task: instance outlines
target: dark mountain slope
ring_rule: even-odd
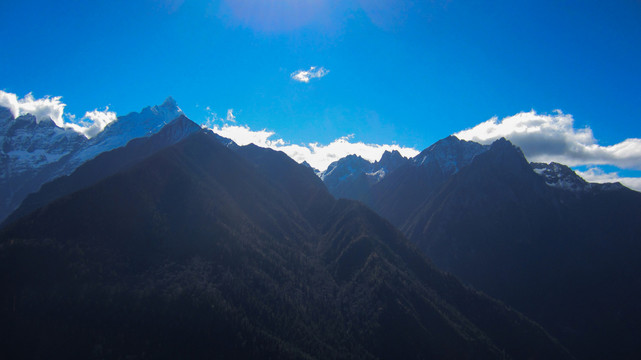
[[[387,358],[399,355],[412,358],[523,358],[568,358],[567,353],[535,324],[497,302],[465,288],[455,279],[438,272],[388,223],[358,203],[333,200],[311,171],[276,152],[252,147],[230,150],[208,132],[198,132],[87,188],[61,198],[5,227],[0,235],[0,277],[2,292],[2,350],[6,358],[58,357],[63,358],[185,358]]]
[[[641,194],[622,187],[595,186],[589,191],[576,191],[545,185],[546,178],[536,174],[517,148],[504,140],[496,142],[486,153],[478,155],[471,164],[452,177],[432,199],[404,225],[403,231],[441,268],[536,319],[572,349],[580,358],[634,358],[641,353],[636,341],[641,335],[641,311],[636,300],[641,294]]]
[[[400,228],[409,218],[419,211],[422,205],[432,197],[449,178],[453,174],[470,163],[474,157],[485,151],[488,147],[472,142],[460,140],[453,136],[450,136],[437,142],[424,150],[410,161],[389,174],[378,183],[372,186],[369,205],[384,217]]]
[[[53,203],[7,228],[4,239],[23,239],[2,242],[3,276],[16,299],[17,313],[8,313],[17,350],[49,351],[51,344],[77,342],[66,354],[89,354],[95,346],[115,353],[109,357],[148,354],[153,357],[182,357],[185,344],[191,344],[196,357],[218,354],[224,357],[260,357],[269,355],[296,358],[303,356],[291,340],[307,346],[306,352],[337,358],[340,352],[354,352],[335,343],[330,348],[317,338],[321,331],[343,333],[322,318],[341,319],[330,306],[315,298],[319,293],[300,287],[303,279],[305,286],[332,289],[332,283],[309,261],[304,242],[313,240],[304,221],[295,221],[297,212],[294,205],[288,198],[255,173],[248,164],[208,134],[198,132],[184,142],[163,151],[124,172]],[[38,317],[51,322],[42,328],[42,335],[29,336]],[[52,341],[41,348],[26,346],[35,341]],[[73,339],[84,327],[93,331],[78,339]],[[55,332],[54,324],[61,321],[67,326]],[[310,306],[316,315],[309,315],[301,306]],[[318,323],[322,330],[301,329]],[[54,309],[64,309],[63,315]]]
[[[318,224],[331,209],[335,200],[310,166],[301,166],[283,152],[259,147],[253,144],[238,148],[236,152],[251,164],[263,175],[270,180],[272,185],[287,193],[296,204],[301,213],[313,224]]]
[[[553,358],[558,356],[558,346],[550,346],[548,337],[539,326],[496,301],[464,286],[454,277],[435,270],[418,250],[406,244],[405,237],[389,223],[381,220],[375,213],[359,203],[340,199],[324,227],[324,237],[318,248],[335,278],[342,286],[342,292],[347,299],[342,306],[352,309],[368,309],[376,315],[367,321],[379,321],[374,328],[380,332],[374,335],[362,332],[363,340],[383,352],[383,358],[413,358],[417,348],[434,354],[436,358],[458,357],[462,351],[466,358],[475,358],[486,343],[491,342],[499,353],[494,353],[491,357],[538,358]],[[471,343],[462,339],[476,339]]]

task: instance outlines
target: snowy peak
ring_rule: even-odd
[[[590,183],[586,181],[575,173],[572,169],[565,165],[553,162],[548,164],[542,163],[530,163],[534,172],[543,177],[547,185],[555,188],[577,192],[584,192],[594,190],[608,191],[621,189],[624,187],[619,183],[608,183],[604,184]]]
[[[2,170],[0,178],[12,177],[36,167],[43,166],[57,161],[62,157],[75,149],[85,140],[83,136],[72,130],[60,128],[52,121],[43,121],[37,122],[35,115],[27,114],[14,118],[11,112],[3,107],[0,111],[0,166]]]
[[[577,175],[573,170],[566,166],[555,162],[548,163],[550,164],[540,163],[532,163],[531,165],[534,172],[543,177],[547,185],[552,187],[574,191],[586,191],[589,187],[589,183]]]
[[[58,127],[53,121],[36,121],[36,115],[26,114],[15,118],[9,109],[0,106],[0,220],[4,219],[10,212],[14,210],[27,195],[39,189],[42,184],[61,176],[69,174],[85,162],[104,152],[124,146],[132,139],[149,136],[158,133],[166,125],[172,123],[165,132],[167,136],[177,139],[201,128],[185,117],[173,98],[169,97],[160,105],[145,108],[139,113],[134,112],[120,117],[105,127],[103,131],[89,139],[69,128]]]
[[[440,140],[423,151],[418,155],[412,159],[412,163],[419,166],[437,165],[445,174],[452,174],[458,172],[459,169],[467,165],[478,155],[488,150],[489,146],[483,145],[473,142],[461,140],[452,135],[444,139]]]
[[[170,121],[183,114],[182,110],[178,107],[176,101],[170,96],[160,105],[156,105],[152,107],[147,107],[143,109],[140,113],[131,113],[122,118],[135,118],[143,120],[153,119],[164,123],[168,123]],[[118,120],[120,121],[120,116]]]
[[[123,146],[129,141],[135,138],[150,136],[158,132],[167,124],[184,114],[178,106],[173,98],[168,97],[163,104],[145,108],[139,113],[133,112],[127,115],[118,117],[117,120],[111,123],[100,133],[86,142],[78,152],[74,155],[70,161],[70,166],[66,168],[69,172],[82,163],[93,158],[103,152]]]
[[[370,171],[373,164],[372,163],[357,155],[349,155],[330,164],[328,168],[323,172],[321,174],[321,179],[325,181],[326,178],[331,178],[340,181],[351,175],[355,174],[364,173]]]
[[[398,151],[385,151],[380,160],[373,163],[357,155],[350,155],[332,163],[320,176],[330,192],[336,197],[354,198],[361,199],[361,196],[366,196],[369,188],[379,182],[389,174],[401,166],[409,162],[408,158],[404,158]]]
[[[161,107],[169,109],[175,109],[173,108],[180,110],[177,105],[176,101],[170,96],[168,96],[165,100],[160,106]]]

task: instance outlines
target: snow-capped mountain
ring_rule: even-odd
[[[478,155],[488,150],[490,146],[478,144],[474,142],[461,140],[452,135],[440,140],[424,150],[412,159],[412,163],[418,166],[429,166],[433,164],[437,166],[445,174],[450,175],[455,173],[461,168],[467,165]]]
[[[409,161],[397,151],[390,152],[386,150],[380,160],[373,163],[357,155],[349,155],[329,165],[327,169],[319,174],[319,175],[333,195],[338,198],[343,197],[353,198],[364,194],[370,186],[377,183],[383,179],[387,174],[392,172]]]
[[[6,218],[20,203],[27,195],[38,190],[42,184],[61,176],[70,174],[80,165],[102,153],[126,145],[131,139],[148,136],[156,133],[165,125],[183,113],[170,96],[162,105],[144,108],[139,114],[134,112],[119,118],[94,137],[89,139],[69,128],[60,128],[51,119],[36,119],[34,115],[26,114],[15,118],[9,109],[0,106],[0,190],[0,221]]]
[[[402,156],[397,150],[391,151],[385,151],[380,160],[373,163],[357,155],[349,155],[330,164],[328,168],[319,175],[324,181],[344,180],[345,178],[362,174],[371,177],[374,182],[379,181],[384,177],[386,173],[390,173],[408,161],[408,159]]]
[[[157,132],[164,126],[183,113],[172,97],[168,97],[163,104],[145,108],[139,113],[133,112],[129,114],[118,118],[118,120],[110,124],[100,133],[96,136],[83,143],[81,147],[72,154],[62,171],[58,176],[69,173],[81,164],[103,152],[126,145],[131,139],[149,136]]]
[[[1,168],[0,179],[6,179],[20,174],[26,171],[55,162],[79,148],[86,139],[84,136],[70,129],[59,128],[52,120],[37,121],[35,116],[27,114],[14,119],[12,113],[6,108],[0,107],[0,170]]]
[[[600,190],[604,191],[621,189],[624,186],[619,183],[607,183],[603,184],[595,183],[590,183],[586,181],[574,172],[572,169],[565,165],[553,162],[548,164],[542,163],[531,163],[534,172],[538,174],[544,178],[547,185],[552,187],[575,192],[584,192],[592,190]]]

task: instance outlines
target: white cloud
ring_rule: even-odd
[[[16,94],[8,93],[0,90],[0,105],[9,109],[15,118],[22,115],[29,114],[34,115],[38,123],[50,120],[54,122],[58,127],[71,129],[89,138],[93,137],[101,131],[110,123],[116,120],[116,113],[108,111],[108,107],[103,111],[94,110],[85,114],[78,124],[75,122],[76,116],[72,114],[65,114],[64,111],[66,104],[62,103],[60,96],[54,97],[46,96],[40,99],[35,99],[31,93],[28,94],[23,98],[19,100]],[[66,116],[71,122],[64,121]]]
[[[300,82],[308,83],[310,79],[317,78],[321,78],[328,74],[330,71],[322,67],[318,68],[313,66],[308,70],[298,70],[292,73],[290,76],[293,79]]]
[[[236,122],[236,117],[233,113],[234,110],[232,109],[228,109],[227,112],[226,121],[231,122]]]
[[[619,182],[629,188],[633,189],[637,191],[641,191],[641,178],[629,177],[622,177],[616,172],[606,173],[601,169],[597,167],[593,167],[583,172],[581,171],[575,170],[576,173],[584,179],[589,182],[600,183],[604,183]]]
[[[90,112],[86,112],[85,116],[80,121],[80,125],[73,123],[67,123],[63,126],[73,129],[75,131],[84,135],[88,138],[92,138],[102,131],[106,126],[112,122],[117,120],[116,112],[110,112],[108,107],[103,111],[95,110]],[[73,116],[74,120],[75,116]]]
[[[291,144],[279,138],[273,139],[275,132],[267,130],[252,131],[248,126],[226,125],[220,126],[214,126],[209,128],[221,136],[231,139],[241,146],[252,143],[256,145],[282,151],[299,163],[306,161],[313,167],[323,172],[332,162],[351,154],[356,154],[370,161],[378,161],[384,152],[396,150],[406,157],[412,157],[420,153],[415,149],[401,146],[394,144],[368,144],[361,142],[352,142],[352,135],[339,138],[326,145],[311,143],[303,145]]]
[[[18,99],[16,94],[8,93],[0,90],[0,105],[9,109],[15,118],[16,117],[26,114],[31,114],[35,116],[38,123],[43,120],[51,119],[57,126],[62,127],[64,126],[64,121],[63,117],[65,104],[60,101],[61,97],[51,97],[47,96],[41,99],[35,99],[31,93],[27,94],[24,98]]]
[[[486,121],[470,129],[464,130],[455,134],[458,138],[488,144],[499,138],[504,137],[520,147],[530,161],[543,162],[549,162],[554,161],[571,166],[588,165],[612,165],[621,168],[641,169],[641,138],[629,138],[619,143],[609,146],[602,146],[598,144],[590,128],[575,129],[572,115],[563,113],[558,109],[552,114],[539,114],[532,110],[504,118],[500,120],[496,117]]]

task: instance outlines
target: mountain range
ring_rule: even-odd
[[[169,97],[164,103],[117,119],[91,140],[28,114],[14,118],[8,110],[0,107],[0,186],[4,201],[0,213],[0,278],[3,357],[116,358],[441,358],[464,359],[489,358],[637,358],[641,353],[637,339],[641,336],[641,262],[641,194],[618,184],[590,184],[562,164],[529,163],[521,151],[504,138],[488,146],[447,136],[409,160],[396,152],[387,152],[375,163],[351,154],[319,172],[278,152],[253,145],[241,146],[193,123]]]
[[[641,294],[641,194],[618,184],[591,184],[582,179],[566,166],[559,164],[528,163],[520,149],[503,139],[486,146],[449,137],[436,143],[381,179],[365,184],[353,180],[370,171],[367,165],[357,169],[351,159],[342,159],[330,166],[331,173],[320,175],[326,180],[334,173],[351,172],[340,179],[346,184],[328,183],[328,189],[338,196],[361,200],[396,226],[441,269],[453,274],[466,283],[501,300],[539,322],[580,358],[634,358],[641,353],[637,340],[641,333],[641,313],[637,300]],[[335,190],[352,186],[358,188],[343,194]]]
[[[120,117],[95,136],[89,139],[70,128],[60,128],[50,119],[37,119],[34,115],[26,114],[15,117],[9,109],[0,106],[0,177],[0,223],[19,206],[26,196],[38,190],[44,184],[61,176],[68,175],[80,165],[102,153],[125,145],[132,139],[148,136],[159,131],[162,127],[182,113],[173,98],[169,97],[162,105],[144,108],[140,113],[133,113]]]
[[[391,224],[357,201],[335,199],[312,169],[293,161],[286,154],[252,145],[239,147],[180,116],[149,137],[131,141],[124,147],[108,151],[79,166],[74,172],[42,187],[26,204],[41,203],[5,224],[0,233],[0,279],[2,288],[2,351],[5,358],[177,358],[400,358],[572,358],[568,351],[535,322],[495,300],[462,284],[457,278],[441,272]]]

